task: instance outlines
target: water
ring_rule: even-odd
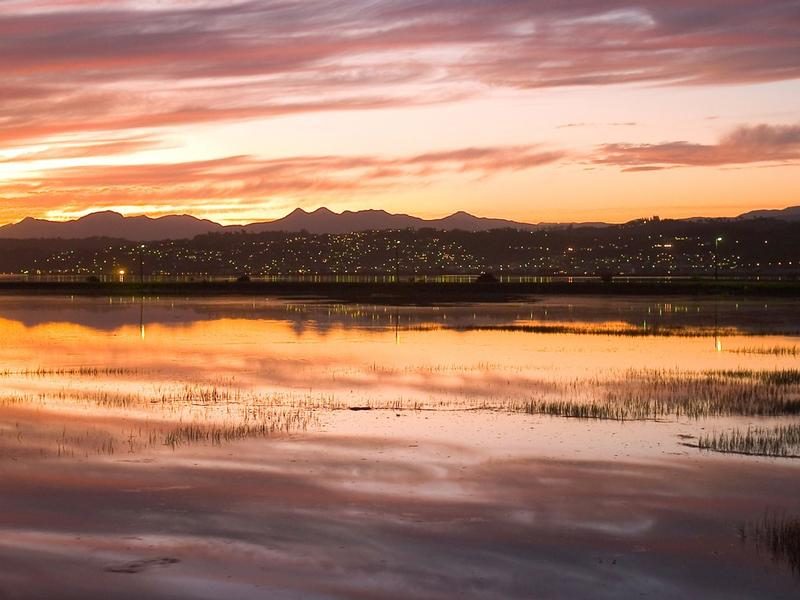
[[[766,515],[800,516],[800,460],[700,452],[701,437],[740,428],[798,422],[792,414],[753,414],[764,408],[800,400],[797,383],[765,384],[763,373],[797,370],[800,327],[798,302],[559,298],[519,304],[399,308],[284,301],[264,298],[184,299],[105,299],[0,297],[0,594],[12,597],[117,597],[270,598],[409,597],[797,597],[800,581],[792,572],[792,559],[739,532]],[[681,399],[658,414],[622,420],[587,420],[541,414],[541,405],[617,406],[652,411],[651,398]],[[721,415],[704,394],[739,407]]]

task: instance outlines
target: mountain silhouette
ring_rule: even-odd
[[[75,220],[63,222],[55,222],[28,217],[17,223],[0,227],[0,238],[11,239],[80,239],[94,237],[105,237],[135,241],[152,241],[166,239],[178,239],[191,238],[201,234],[224,230],[223,226],[208,220],[202,220],[189,215],[173,215],[156,218],[144,216],[127,217],[112,211],[105,211],[90,214]]]
[[[243,227],[244,231],[255,233],[271,231],[305,231],[318,234],[336,234],[376,230],[399,229],[415,229],[428,228],[448,230],[482,231],[509,228],[525,230],[538,229],[537,225],[506,220],[477,217],[462,211],[444,218],[428,220],[405,214],[393,214],[383,210],[345,211],[341,213],[336,213],[326,208],[319,208],[311,213],[299,208],[288,215],[275,221],[251,224]]]
[[[56,222],[28,217],[17,223],[0,227],[0,239],[81,239],[93,237],[105,237],[135,241],[151,241],[167,239],[185,239],[208,233],[235,232],[259,233],[264,232],[296,232],[305,231],[318,234],[336,234],[374,230],[431,228],[449,230],[460,229],[470,231],[481,231],[506,228],[532,230],[540,226],[506,220],[476,217],[464,212],[459,212],[445,218],[429,220],[404,214],[394,214],[381,210],[347,211],[336,213],[326,208],[321,208],[311,212],[298,208],[285,217],[273,221],[256,223],[242,226],[225,226],[209,220],[202,220],[189,215],[176,215],[153,218],[144,216],[126,217],[110,210],[91,214],[72,221]]]
[[[756,210],[745,213],[739,216],[740,219],[769,218],[795,222],[796,221],[800,221],[800,205],[783,209],[771,210]]]
[[[190,215],[172,215],[155,218],[144,216],[126,217],[114,211],[96,212],[72,221],[56,222],[28,217],[19,222],[0,227],[0,239],[83,239],[95,237],[104,237],[142,242],[172,239],[189,239],[201,234],[231,232],[261,233],[266,232],[307,232],[317,234],[337,234],[368,231],[432,228],[441,230],[486,231],[498,229],[534,230],[563,228],[571,225],[588,227],[606,227],[606,223],[525,223],[502,219],[478,217],[463,211],[438,219],[427,219],[405,214],[395,214],[382,210],[347,211],[336,213],[326,208],[320,208],[311,212],[298,208],[286,216],[277,220],[240,226],[225,226],[210,220],[197,218]],[[800,207],[791,207],[781,210],[761,210],[749,212],[734,218],[741,219],[770,218],[791,221],[800,221]]]

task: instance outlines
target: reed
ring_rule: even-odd
[[[736,354],[751,355],[787,356],[796,356],[800,355],[800,347],[796,346],[773,346],[771,347],[747,347],[732,349],[728,351]]]
[[[270,437],[275,435],[296,433],[306,431],[313,420],[313,415],[301,411],[283,412],[272,412],[270,417],[257,422],[249,422],[214,424],[199,422],[184,424],[175,427],[164,433],[161,443],[174,449],[185,445],[203,443],[219,446],[225,443],[256,437]],[[157,438],[150,436],[149,441],[152,446]]]
[[[800,423],[793,423],[770,427],[749,427],[745,430],[737,429],[704,435],[698,439],[698,447],[702,450],[724,453],[729,453],[787,458],[800,458]]]
[[[462,324],[446,325],[442,324],[432,325],[409,325],[405,329],[411,331],[429,331],[446,330],[464,332],[479,331],[562,335],[566,334],[577,335],[630,337],[668,337],[691,338],[725,336],[757,336],[763,334],[730,327],[705,327],[645,325],[606,326],[583,323],[562,323],[549,324],[543,323],[500,325],[466,325]],[[798,331],[793,329],[770,332],[775,335],[798,335]]]
[[[660,370],[630,370],[617,376],[578,378],[566,381],[528,380],[524,387],[489,395],[475,395],[446,392],[430,394],[426,397],[371,398],[366,394],[355,402],[360,406],[390,410],[490,410],[591,419],[642,420],[669,418],[703,418],[719,416],[780,417],[800,415],[800,370],[763,371],[749,370],[699,372]],[[85,389],[69,387],[37,394],[0,396],[0,405],[38,404],[42,406],[99,407],[110,410],[127,409],[151,412],[155,410],[176,419],[194,416],[230,418],[247,412],[277,408],[313,410],[346,410],[352,402],[340,398],[333,392],[310,393],[270,392],[266,393],[243,389],[230,384],[221,386],[186,385],[157,387],[152,390],[126,391],[98,388]]]
[[[0,370],[0,377],[26,377],[30,378],[63,377],[73,376],[80,377],[111,377],[137,375],[142,372],[138,369],[134,369],[119,367],[79,367],[75,368],[58,368],[54,369],[42,368],[14,370]]]
[[[742,525],[739,531],[742,543],[754,543],[756,547],[766,549],[774,560],[787,564],[793,574],[800,576],[800,518],[767,513],[761,520],[754,523]]]

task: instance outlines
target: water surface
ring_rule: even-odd
[[[768,388],[751,374],[797,370],[800,304],[794,302],[559,298],[517,304],[401,308],[292,302],[263,298],[185,299],[109,299],[0,297],[0,565],[0,595],[11,597],[117,597],[270,598],[419,597],[795,597],[800,590],[790,559],[741,537],[742,527],[769,514],[800,515],[800,471],[795,460],[699,452],[696,440],[707,433],[797,421],[793,415],[662,414],[622,421],[568,418],[541,414],[541,405],[637,405],[674,394],[761,395]],[[797,400],[797,385],[772,386],[784,401]]]

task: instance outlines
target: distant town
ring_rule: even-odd
[[[190,239],[138,242],[96,237],[85,239],[0,239],[0,272],[28,277],[70,276],[105,281],[161,277],[219,278],[327,275],[384,276],[410,278],[440,276],[476,276],[485,272],[499,276],[776,276],[797,277],[800,273],[800,223],[767,218],[748,219],[664,220],[656,218],[606,226],[571,226],[541,230],[495,229],[486,231],[438,230],[429,228],[325,234],[303,232],[225,233],[203,234]]]

